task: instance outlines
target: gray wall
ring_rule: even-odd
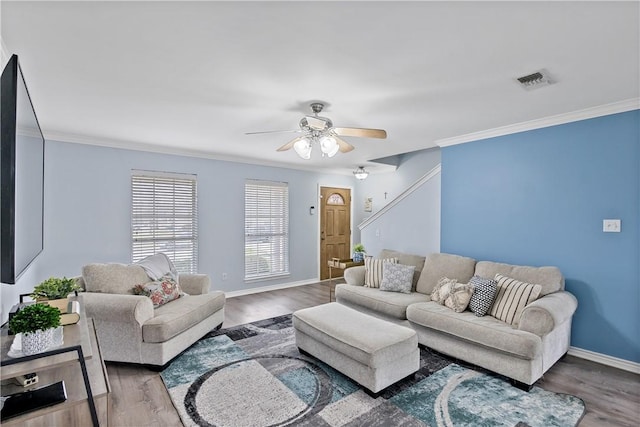
[[[199,271],[210,275],[215,289],[236,291],[279,284],[308,282],[318,279],[318,215],[309,215],[309,206],[317,206],[319,185],[353,188],[356,180],[351,176],[333,175],[196,158],[51,141],[47,141],[45,159],[45,249],[15,285],[1,284],[2,310],[2,321],[6,320],[11,306],[18,302],[18,294],[30,292],[37,283],[51,276],[75,276],[80,274],[82,265],[93,262],[131,262],[130,214],[131,198],[130,181],[131,169],[151,170],[198,174],[199,228]],[[290,195],[290,276],[276,280],[244,283],[244,183],[247,178],[288,182]],[[228,279],[222,282],[222,273],[227,273]]]
[[[440,174],[437,174],[399,202],[378,218],[361,230],[361,240],[370,255],[377,256],[383,248],[392,249],[414,254],[423,255],[440,251],[440,193],[441,185]]]
[[[356,226],[377,212],[397,197],[424,175],[440,163],[440,148],[432,148],[402,155],[397,170],[390,173],[371,175],[364,181],[359,181],[355,184],[354,209],[355,226],[354,231],[354,242],[361,241],[369,254],[375,256],[384,248],[400,250],[423,255],[429,252],[438,252],[440,244],[440,181],[439,176],[430,180],[380,218],[361,231]],[[373,212],[364,212],[364,201],[366,197],[373,197]]]

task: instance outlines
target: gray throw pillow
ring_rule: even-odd
[[[369,257],[365,257],[365,280],[364,287],[379,288],[383,275],[383,262],[397,263],[397,258],[391,258],[381,259]]]
[[[469,285],[473,286],[473,293],[469,302],[469,309],[477,316],[482,317],[488,313],[492,306],[497,293],[498,286],[496,281],[491,279],[486,279],[476,275],[474,275],[469,281]]]
[[[415,266],[411,266],[389,262],[383,262],[383,273],[382,281],[380,284],[380,290],[385,291],[407,293],[411,293],[413,276],[415,268]]]

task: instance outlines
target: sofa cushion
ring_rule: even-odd
[[[225,294],[220,291],[215,291],[207,294],[197,295],[185,295],[177,299],[155,309],[154,313],[154,317],[145,322],[142,328],[143,341],[149,343],[159,343],[164,342],[185,331],[195,325],[224,307],[225,301]]]
[[[542,341],[540,337],[528,332],[519,330],[506,323],[489,316],[479,317],[470,312],[457,313],[434,302],[425,302],[411,305],[407,310],[407,317],[410,322],[435,330],[487,347],[497,349],[524,359],[531,360],[539,356],[542,351]]]
[[[98,292],[116,294],[132,294],[132,290],[134,286],[142,283],[146,283],[151,281],[144,269],[138,265],[132,265],[112,263],[104,264],[95,263],[86,265],[82,268],[82,274],[85,285],[86,292]]]
[[[518,325],[521,314],[526,306],[537,299],[541,290],[541,286],[537,284],[532,284],[524,282],[508,277],[496,274],[495,279],[498,285],[498,290],[495,301],[490,311],[490,315],[496,318],[512,325]]]
[[[401,264],[387,262],[383,262],[383,278],[380,284],[380,290],[385,291],[395,292],[410,293],[412,286],[412,279],[414,274],[415,266],[409,266]]]
[[[475,270],[475,274],[485,278],[493,278],[498,274],[526,282],[541,285],[541,290],[540,297],[564,289],[564,279],[562,274],[558,268],[553,266],[537,267],[513,265],[488,261],[479,261],[476,265]]]
[[[470,279],[469,284],[475,288],[469,303],[469,309],[478,316],[483,316],[487,314],[493,305],[497,291],[497,282],[492,279],[486,279],[476,275]]]
[[[415,266],[414,274],[412,280],[412,291],[416,291],[416,286],[419,279],[420,275],[423,270],[425,261],[425,257],[423,256],[408,254],[401,252],[387,249],[383,249],[378,257],[383,258],[397,258],[399,264],[407,265],[411,265]]]
[[[381,282],[383,277],[383,263],[386,262],[397,263],[397,258],[380,258],[367,257],[365,260],[365,282],[363,286],[373,288],[379,288]]]
[[[338,284],[335,289],[336,301],[340,302],[344,302],[351,305],[360,306],[386,315],[398,319],[405,320],[407,307],[412,303],[430,301],[430,296],[413,292],[408,294],[391,292],[385,292],[378,289],[346,284]]]
[[[451,254],[441,253],[432,253],[427,256],[425,262],[424,267],[417,284],[416,291],[425,294],[429,295],[442,277],[445,276],[451,279],[455,279],[460,283],[468,283],[470,279],[474,274],[476,261],[471,258]]]

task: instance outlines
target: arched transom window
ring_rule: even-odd
[[[345,205],[345,203],[343,198],[340,194],[334,193],[329,196],[327,203],[329,205]]]

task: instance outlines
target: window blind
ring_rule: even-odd
[[[245,280],[260,279],[289,274],[289,214],[288,183],[248,180],[245,183]]]
[[[165,253],[173,262],[178,272],[185,273],[197,273],[198,250],[197,197],[197,182],[196,175],[160,173],[144,171],[132,171],[131,185],[132,189],[132,261],[136,262],[147,256],[160,252]]]

